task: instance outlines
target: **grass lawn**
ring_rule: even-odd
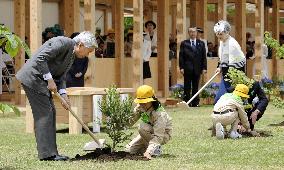
[[[205,106],[197,108],[190,108],[190,110],[172,109],[167,109],[173,119],[174,125],[173,139],[168,144],[163,146],[163,157],[155,158],[150,161],[141,161],[123,160],[115,162],[100,162],[92,160],[68,162],[42,162],[38,160],[34,135],[25,133],[25,119],[23,116],[19,117],[12,115],[0,115],[0,169],[75,169],[88,169],[92,168],[105,169],[206,169],[284,169],[284,126],[268,126],[271,124],[282,122],[284,119],[283,115],[284,111],[270,105],[262,119],[257,122],[256,129],[268,132],[273,136],[256,138],[243,138],[238,140],[226,139],[222,141],[216,139],[210,136],[211,132],[207,130],[211,125],[211,121],[210,114],[213,106]],[[57,142],[60,153],[73,157],[78,154],[82,155],[86,153],[81,149],[85,143],[92,140],[87,134],[79,135],[70,135],[66,133],[57,133]],[[98,137],[107,139],[106,134],[102,133]],[[67,125],[59,125],[57,129],[64,129]],[[134,135],[137,135],[137,131],[133,127]]]

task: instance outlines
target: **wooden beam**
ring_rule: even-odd
[[[272,29],[272,37],[278,41],[279,41],[280,25],[279,11],[280,7],[280,0],[273,0],[272,3],[272,26],[273,24]],[[273,51],[272,62],[272,75],[276,76],[278,75],[277,70],[277,64],[276,53],[277,52]]]
[[[150,20],[153,20],[153,9],[154,11],[152,4],[153,3],[151,3],[147,0],[143,0],[144,8],[143,7],[143,12],[144,22],[146,22]]]
[[[200,12],[196,12],[199,10],[199,1],[193,0],[191,0],[190,3],[190,18],[189,16],[190,20],[190,27],[195,27],[197,24],[197,19],[198,21],[197,16],[199,15],[195,15]]]
[[[66,36],[70,37],[72,33],[81,31],[80,30],[80,22],[79,17],[80,13],[79,6],[79,0],[62,0],[62,4],[58,6],[63,15],[59,15],[63,17],[61,17],[60,21],[63,26],[63,28],[65,31],[65,36]]]
[[[133,16],[133,24],[134,22],[133,29],[133,49],[132,47],[133,53],[133,77],[132,82],[133,82],[132,86],[135,90],[136,89],[141,85],[143,84],[143,62],[142,64],[143,58],[143,50],[142,52],[143,43],[143,0],[133,0],[133,11],[134,9]]]
[[[25,35],[27,38],[27,43],[29,47],[30,45],[30,0],[25,0]]]
[[[265,6],[264,9],[264,30],[266,31],[270,31],[270,23],[269,25],[270,21],[269,17],[270,19],[269,15],[270,17],[269,11],[269,7]]]
[[[186,0],[177,0],[177,26],[176,24],[177,30],[177,63],[179,60],[179,56],[180,46],[181,42],[185,39],[186,35],[186,4]],[[177,69],[177,81],[178,83],[182,83],[183,81],[183,77],[179,70],[180,70],[178,66]]]
[[[95,0],[84,0],[84,24],[85,30],[90,31],[94,34],[95,34],[96,30],[96,25],[95,20],[96,22],[95,12],[96,6]],[[90,87],[94,87],[95,85],[95,73],[94,75],[95,69],[95,59],[94,52],[87,57],[89,58],[88,67],[87,71],[85,75],[85,86]]]
[[[15,34],[19,36],[24,42],[25,40],[25,0],[14,0],[14,28]],[[15,71],[17,72],[25,62],[25,51],[21,48],[19,52],[15,58]],[[24,102],[25,101],[21,101],[21,83],[18,81],[16,81],[15,84],[15,104],[23,104]]]
[[[116,23],[115,25],[116,21],[116,19],[115,21],[116,17],[116,11],[115,7],[116,9],[115,3],[116,5],[116,0],[112,0],[111,10],[112,22],[112,27],[111,28],[115,29]]]
[[[264,27],[264,1],[262,0],[255,0],[256,7],[255,16],[255,64],[254,62],[256,70],[255,71],[256,75],[261,75],[261,71],[263,70],[261,62],[261,60],[263,53],[262,47],[263,43]]]
[[[169,72],[168,67],[169,57],[168,59],[169,51],[169,29],[168,25],[169,11],[169,1],[167,0],[157,0],[158,5],[158,9],[157,20],[158,18],[157,25],[157,32],[158,30],[157,39],[158,60],[159,65],[158,66],[158,91],[162,91],[162,95],[167,98],[169,94]]]
[[[238,42],[239,43],[241,47],[243,52],[245,53],[246,51],[246,0],[237,0],[239,1],[235,1],[235,13],[238,15],[235,15],[235,37]]]
[[[172,38],[175,39],[176,39],[177,29],[177,9],[176,4],[170,6],[171,10],[172,26]],[[171,85],[177,84],[177,64],[176,59],[173,59],[169,62],[171,62]],[[172,0],[171,2],[172,4],[177,0]]]
[[[114,17],[115,23],[115,52],[116,68],[116,72],[115,74],[117,87],[124,87],[124,86],[126,82],[124,81],[125,77],[123,76],[124,74],[125,76],[123,67],[124,63],[124,17],[123,13],[124,5],[124,0],[119,0],[121,1],[115,1],[114,7],[115,11],[115,19]]]
[[[207,21],[207,0],[201,0],[203,1],[199,1],[198,8],[199,12],[200,10],[199,15],[196,15],[197,17],[196,25],[197,27],[201,27],[204,31],[203,36],[202,34],[203,38],[202,36],[203,39],[207,39],[207,25],[206,27]]]
[[[41,45],[42,43],[42,34],[41,36],[42,30],[42,0],[30,0],[30,49],[33,54]]]
[[[218,12],[218,20],[227,20],[227,13],[226,8],[227,4],[227,0],[218,0],[218,8],[217,6]]]

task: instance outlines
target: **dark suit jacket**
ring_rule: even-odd
[[[196,75],[201,74],[202,72],[202,70],[207,70],[207,66],[206,51],[205,46],[203,42],[197,39],[196,40],[196,47],[192,47],[191,44],[190,39],[182,41],[180,47],[179,59],[179,63],[180,69],[184,69],[185,72],[192,72]]]
[[[44,43],[30,59],[26,62],[22,68],[17,72],[16,77],[21,83],[39,93],[41,93],[49,96],[51,94],[47,88],[48,82],[44,80],[43,75],[50,72],[58,87],[58,89],[66,89],[66,75],[72,64],[75,56],[73,52],[75,44],[75,41],[69,38],[60,36],[61,37],[56,37],[51,39]]]
[[[253,111],[257,109],[261,112],[262,115],[266,109],[266,108],[268,104],[268,100],[265,94],[265,93],[261,87],[259,83],[260,82],[255,81],[253,84],[252,88],[250,88],[249,92],[249,96],[250,96],[247,103],[252,104],[253,99],[257,96],[259,99],[259,100],[256,104],[254,108],[253,107],[251,111]]]
[[[66,87],[84,87],[84,76],[86,72],[88,67],[88,63],[89,61],[88,57],[84,57],[86,58],[75,58],[74,62],[66,76]],[[80,77],[76,77],[74,76],[78,73],[81,72],[82,74],[82,76]]]

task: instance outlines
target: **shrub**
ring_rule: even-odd
[[[101,103],[99,103],[100,109],[102,113],[106,115],[106,132],[108,135],[112,140],[112,144],[108,146],[110,146],[113,152],[114,151],[115,151],[117,147],[121,147],[120,144],[127,140],[129,140],[132,134],[133,133],[126,133],[125,131],[127,130],[130,118],[132,113],[132,109],[133,101],[132,97],[128,97],[127,99],[123,100],[121,100],[120,95],[115,86],[112,86],[106,90],[106,94],[102,99]]]
[[[200,95],[201,98],[206,98],[210,97],[211,98],[215,98],[216,95],[219,89],[219,83],[216,83],[214,82],[212,83],[205,88],[201,93],[201,97]]]
[[[171,93],[171,97],[176,98],[174,99],[179,99],[183,100],[184,96],[184,86],[180,84],[177,84],[175,85],[171,87],[170,86]]]

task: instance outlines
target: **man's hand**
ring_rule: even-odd
[[[220,73],[221,72],[221,68],[217,68],[215,72],[216,74],[217,72]]]
[[[257,108],[255,111],[253,111],[250,117],[251,120],[252,118],[252,124],[254,125],[256,123],[257,117],[260,112]]]
[[[153,159],[152,158],[149,152],[146,151],[144,154],[144,157],[148,159],[149,160]]]
[[[52,78],[48,80],[48,84],[47,88],[52,92],[56,93],[57,91],[57,87],[53,79]]]
[[[207,70],[202,70],[203,75],[204,74],[207,73]]]
[[[247,131],[242,125],[238,125],[238,129],[240,133],[243,133]]]
[[[180,69],[181,74],[184,75],[184,69]]]
[[[67,95],[66,94],[62,94],[61,97],[62,97],[64,101],[61,102],[63,103],[61,103],[63,107],[67,110],[69,110],[70,106],[71,106],[70,101]]]
[[[75,77],[78,78],[82,76],[82,73],[80,72],[78,73],[77,74],[76,72]]]

